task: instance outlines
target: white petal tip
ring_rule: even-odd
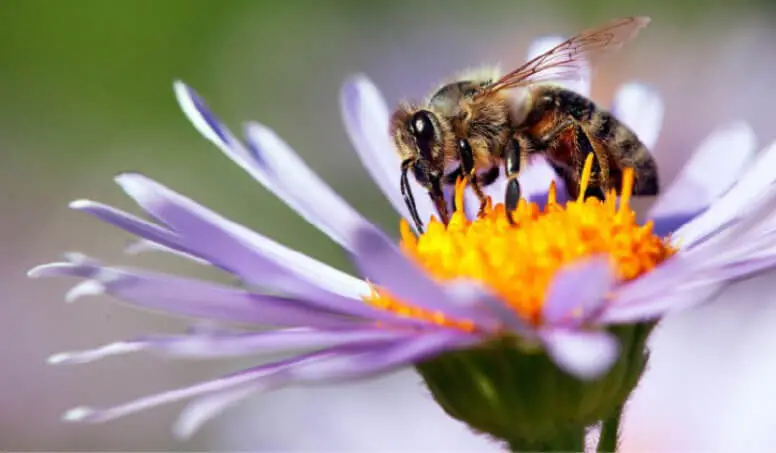
[[[105,294],[105,286],[100,282],[93,280],[89,280],[80,283],[69,290],[65,296],[65,300],[67,303],[71,303],[85,296],[95,296]]]
[[[153,200],[157,198],[151,185],[149,180],[141,174],[135,173],[123,173],[114,177],[114,181],[120,186],[125,193],[142,204],[144,202]]]
[[[93,409],[85,406],[81,406],[79,407],[73,408],[64,413],[61,418],[63,421],[70,422],[77,422],[88,421],[97,412]]]
[[[47,360],[47,364],[54,365],[62,364],[68,362],[73,355],[69,353],[59,353],[50,356]]]
[[[73,201],[68,204],[69,209],[80,210],[85,209],[93,205],[94,204],[91,200],[83,199],[79,199]]]
[[[47,276],[45,270],[49,268],[50,264],[44,264],[46,265],[41,265],[33,267],[32,269],[28,270],[26,274],[28,278],[39,278]]]
[[[195,108],[191,98],[193,91],[188,85],[178,79],[173,82],[173,88],[176,99],[181,107],[185,112],[189,109]]]
[[[270,128],[262,124],[255,121],[249,121],[244,124],[244,129],[246,136],[255,141],[263,142],[267,140],[276,140],[280,137]]]
[[[602,331],[595,332],[557,332],[544,335],[548,352],[562,369],[582,380],[589,380],[596,379],[609,370],[619,356],[619,343],[613,335]]]
[[[129,243],[124,247],[123,251],[128,255],[137,255],[142,253],[157,250],[150,241],[144,240],[138,240]]]
[[[359,89],[368,88],[370,89],[375,87],[374,83],[371,80],[366,74],[360,73],[356,73],[350,75],[345,81],[343,85],[346,89]]]

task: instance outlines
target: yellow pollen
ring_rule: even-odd
[[[432,217],[423,235],[416,237],[405,220],[400,222],[401,248],[438,281],[466,278],[481,281],[504,300],[506,304],[527,321],[537,324],[541,323],[541,311],[548,288],[555,274],[565,265],[592,255],[603,253],[609,254],[619,281],[624,282],[642,276],[676,252],[667,239],[655,236],[651,222],[641,226],[636,223],[636,216],[629,205],[634,179],[633,169],[624,169],[619,206],[614,190],[607,193],[604,202],[592,197],[584,199],[584,193],[591,179],[592,153],[586,161],[580,180],[580,197],[563,205],[557,202],[555,184],[550,185],[547,204],[544,209],[521,198],[513,215],[514,224],[509,224],[503,204],[493,205],[489,198],[481,217],[470,221],[462,210],[465,181],[460,178],[455,187],[455,210],[447,227]],[[477,327],[468,320],[452,319],[444,314],[411,306],[392,297],[389,291],[374,287],[372,292],[365,300],[376,307],[432,323],[472,331]]]

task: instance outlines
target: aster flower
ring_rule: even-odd
[[[117,354],[147,351],[174,357],[225,357],[293,351],[289,358],[260,365],[234,374],[105,409],[78,407],[64,414],[68,421],[102,422],[172,401],[195,398],[182,414],[174,430],[185,437],[226,407],[252,394],[289,385],[343,381],[366,378],[407,366],[417,366],[435,398],[449,414],[509,444],[511,449],[582,448],[585,427],[604,419],[604,439],[615,437],[620,408],[636,384],[646,362],[645,339],[654,322],[667,313],[703,302],[730,282],[773,267],[776,262],[773,210],[776,200],[772,168],[776,146],[768,147],[751,166],[754,147],[752,132],[743,124],[719,131],[703,143],[682,172],[651,208],[646,225],[637,224],[625,186],[621,199],[559,201],[549,167],[539,160],[520,177],[526,196],[517,209],[518,226],[509,227],[501,205],[492,205],[476,220],[463,183],[456,186],[457,210],[447,228],[433,219],[421,237],[403,220],[398,245],[333,192],[274,132],[255,122],[246,126],[244,143],[226,128],[191,88],[176,82],[175,91],[181,107],[196,128],[244,170],[348,251],[362,276],[350,276],[231,221],[144,175],[125,172],[115,180],[154,221],[148,221],[97,202],[79,199],[70,206],[140,237],[131,250],[164,250],[214,267],[237,277],[245,285],[237,287],[145,270],[108,266],[82,254],[68,254],[65,261],[39,266],[29,272],[32,277],[67,276],[83,279],[65,295],[69,302],[85,295],[108,294],[130,304],[174,314],[271,328],[259,331],[195,329],[184,335],[153,335],[114,343],[92,350],[52,355],[50,363],[82,363]],[[410,219],[399,193],[399,163],[387,136],[389,110],[378,91],[365,77],[349,79],[341,95],[346,128],[367,170],[403,218]],[[641,84],[628,84],[618,92],[611,110],[634,129],[650,149],[656,142],[663,109],[659,96]],[[417,197],[417,208],[424,220],[432,217],[433,207],[425,197]],[[532,46],[534,54],[553,44],[551,39]],[[573,88],[587,95],[589,86],[585,79]],[[499,198],[504,185],[494,184],[489,193]]]

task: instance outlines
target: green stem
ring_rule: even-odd
[[[528,440],[522,439],[508,440],[507,443],[510,452],[516,453],[537,452],[585,452],[585,447],[586,431],[583,426],[582,428],[569,430],[565,432],[559,430],[553,439],[547,440]]]
[[[620,406],[609,418],[603,420],[597,452],[602,453],[612,453],[617,451],[619,440],[618,432],[621,420],[623,410],[623,406]]]

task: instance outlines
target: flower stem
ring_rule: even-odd
[[[506,441],[510,451],[514,453],[539,452],[585,452],[585,447],[586,431],[584,427],[580,427],[579,429],[569,430],[562,433],[560,432],[550,440],[547,439],[539,441],[520,439]]]
[[[612,415],[603,421],[598,445],[597,452],[602,453],[612,453],[617,451],[619,440],[618,433],[622,415],[623,406],[620,406]]]

